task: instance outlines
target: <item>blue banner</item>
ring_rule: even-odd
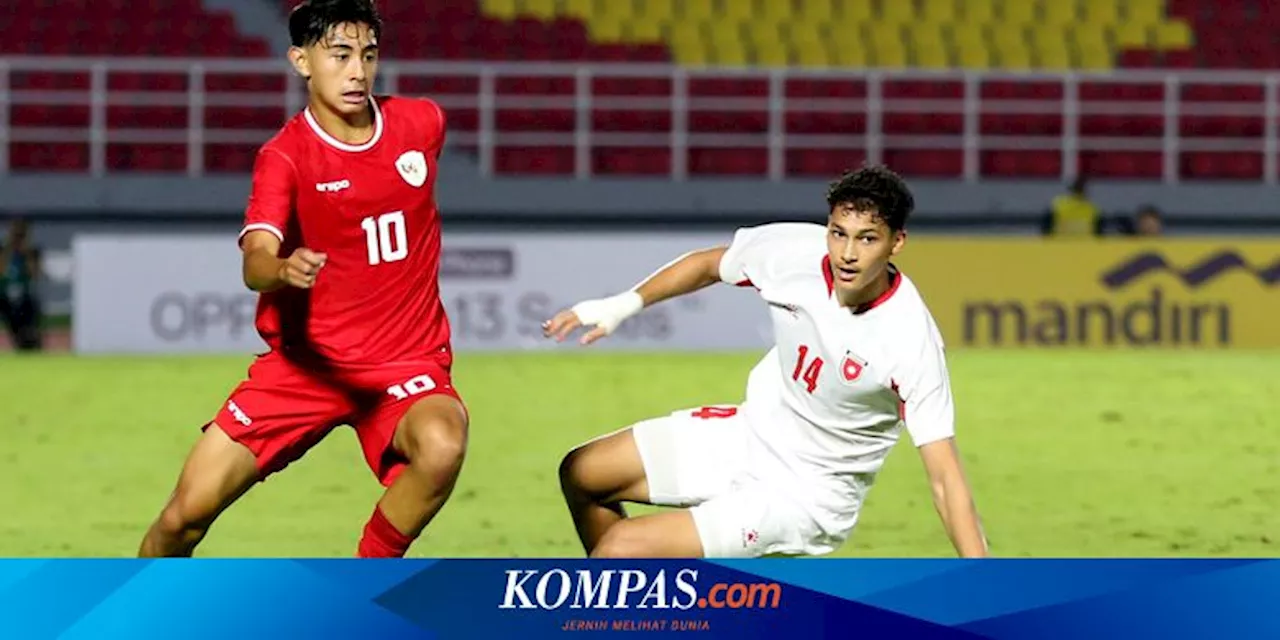
[[[167,638],[232,640],[338,637],[406,640],[410,638],[547,638],[589,634],[686,633],[703,638],[991,638],[997,639],[1278,637],[1280,626],[1274,603],[1280,591],[1280,560],[834,560],[667,561],[493,560],[157,560],[14,560],[0,563],[0,638]]]

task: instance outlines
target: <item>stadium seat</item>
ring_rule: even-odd
[[[1153,180],[1159,179],[1163,172],[1163,158],[1159,152],[1113,152],[1083,151],[1078,158],[1078,167],[1081,174],[1103,179],[1130,179]]]
[[[1030,151],[1002,150],[1000,151],[984,151],[981,155],[981,176],[991,179],[1012,178],[1027,178],[1056,179],[1062,175],[1061,153],[1056,151]]]
[[[1189,152],[1182,155],[1181,174],[1190,179],[1199,179],[1241,181],[1257,181],[1262,178],[1263,162],[1261,153]]]
[[[645,148],[644,149],[604,147],[595,149],[593,153],[593,172],[598,175],[661,176],[669,175],[671,170],[671,155],[669,149]]]

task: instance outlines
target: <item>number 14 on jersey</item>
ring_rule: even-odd
[[[395,262],[405,259],[408,253],[406,225],[403,211],[396,211],[376,216],[367,216],[361,222],[361,226],[365,233],[369,265],[376,265],[386,262]]]
[[[806,345],[800,345],[793,374],[793,381],[803,381],[811,395],[816,389],[818,381],[824,362],[820,356],[815,356],[810,360],[806,360],[809,354],[810,348]]]

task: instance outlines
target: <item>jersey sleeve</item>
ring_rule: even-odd
[[[728,248],[721,258],[719,269],[720,281],[739,286],[751,286],[751,274],[760,266],[765,254],[763,248],[767,227],[751,227],[737,229]]]
[[[282,241],[294,208],[297,180],[294,164],[282,151],[265,146],[257,155],[253,172],[251,192],[245,214],[244,225],[238,237],[242,240],[250,231],[261,230],[270,232]]]
[[[816,262],[814,251],[825,252],[822,240],[826,227],[809,223],[782,222],[738,229],[720,262],[719,275],[723,282],[740,286],[753,286],[757,289],[767,288],[769,280],[779,272],[802,262],[807,262],[811,255]]]
[[[903,417],[908,433],[916,447],[955,436],[954,406],[942,339],[933,328],[929,327],[914,348],[907,350],[901,372],[901,380],[895,380],[903,406]]]
[[[447,117],[442,107],[433,100],[425,99],[429,116],[428,148],[437,158],[442,154],[447,135]]]

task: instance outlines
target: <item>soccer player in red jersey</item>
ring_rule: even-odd
[[[245,285],[260,293],[256,327],[271,350],[256,359],[188,456],[172,496],[142,541],[140,556],[189,556],[219,514],[257,482],[299,458],[337,425],[353,425],[369,466],[386,489],[365,528],[356,555],[363,557],[401,557],[446,501],[460,471],[467,443],[468,414],[451,382],[450,328],[437,289],[442,227],[434,198],[437,161],[445,138],[445,116],[432,101],[373,95],[380,19],[370,0],[305,0],[290,14],[290,61],[309,86],[309,105],[259,150],[241,241]]]

